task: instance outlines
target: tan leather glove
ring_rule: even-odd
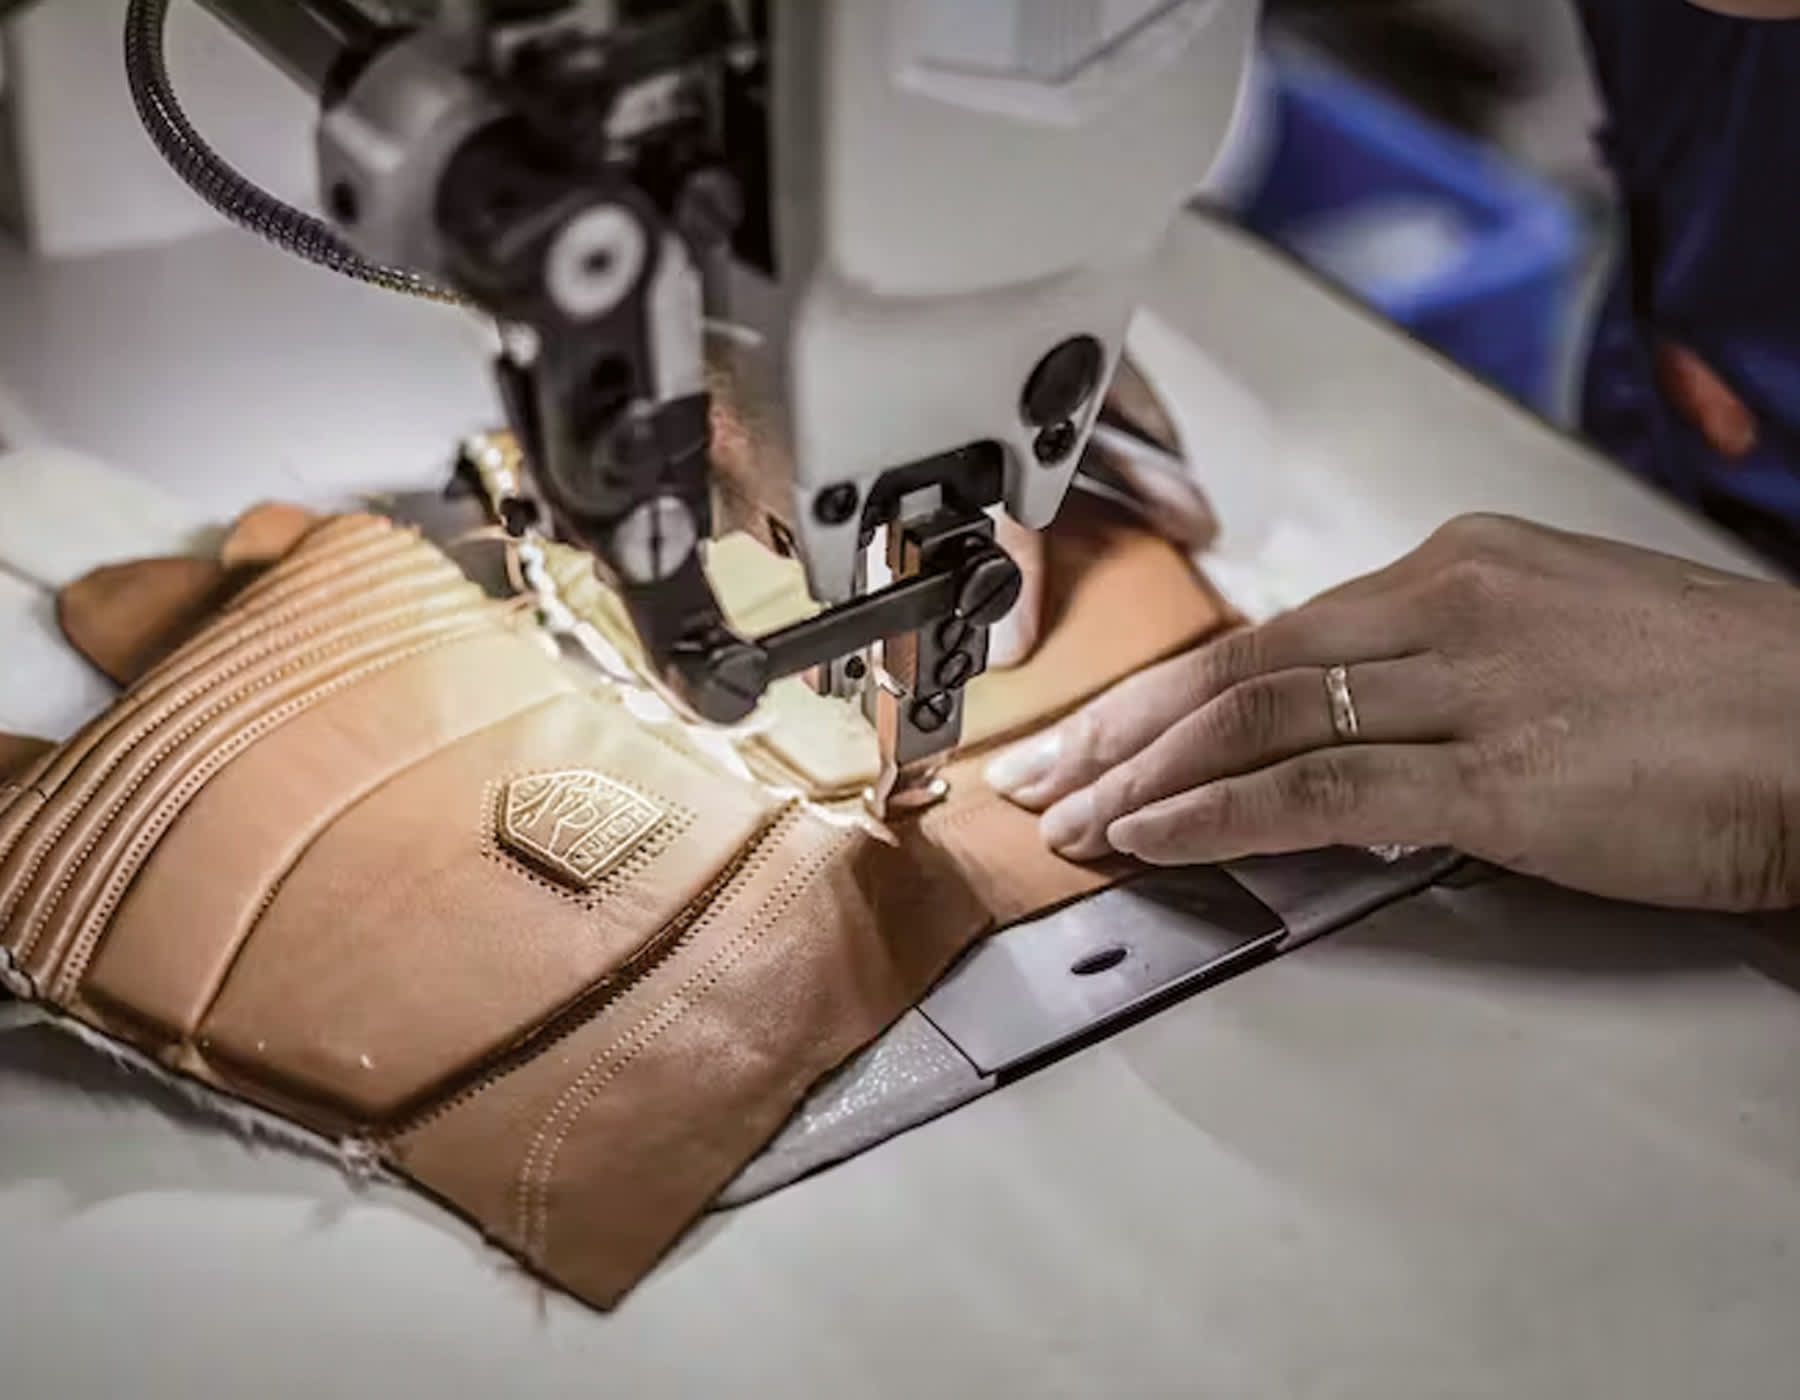
[[[218,615],[141,675],[110,711],[0,788],[0,967],[10,987],[204,1085],[280,1114],[427,1188],[541,1273],[598,1305],[618,1298],[782,1123],[810,1086],[909,1007],[964,945],[987,930],[1103,885],[1121,870],[1074,866],[1047,854],[1030,819],[995,799],[969,771],[953,771],[953,798],[882,837],[838,810],[785,797],[723,769],[676,725],[649,725],[554,654],[524,610],[490,602],[432,547],[377,517],[339,517],[313,526],[278,563],[236,587]],[[1178,600],[1185,637],[1156,636],[1167,651],[1219,616],[1192,582]]]

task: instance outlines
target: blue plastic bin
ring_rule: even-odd
[[[1539,411],[1550,411],[1557,396],[1563,334],[1579,271],[1581,244],[1576,216],[1557,192],[1499,157],[1345,74],[1312,61],[1281,57],[1274,60],[1276,129],[1271,163],[1243,218],[1248,227],[1298,252],[1299,230],[1362,205],[1425,197],[1454,209],[1465,238],[1456,256],[1420,279],[1403,285],[1352,287],[1376,309],[1465,367]]]

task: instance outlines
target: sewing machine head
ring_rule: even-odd
[[[1018,597],[1019,572],[992,538],[995,508],[1034,528],[1049,524],[1067,491],[1164,229],[1206,173],[1230,126],[1256,17],[1256,0],[842,0],[438,3],[413,27],[374,28],[350,0],[269,6],[246,0],[207,2],[322,96],[318,159],[325,206],[354,256],[450,287],[502,325],[501,384],[547,520],[589,548],[622,596],[665,689],[700,717],[729,724],[746,716],[774,677],[811,670],[828,691],[862,696],[887,760],[875,800],[926,789],[934,763],[958,742],[963,687],[987,665],[987,630]],[[740,637],[728,626],[704,569],[704,540],[728,525],[748,524],[802,561],[820,614],[767,637]],[[713,456],[708,363],[760,425],[750,450]],[[168,0],[134,0],[134,22],[143,32]]]

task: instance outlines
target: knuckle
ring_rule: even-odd
[[[1533,790],[1532,777],[1540,769],[1532,744],[1518,736],[1453,745],[1448,752],[1455,786],[1448,816],[1453,843],[1475,855],[1514,870],[1528,867],[1534,824],[1525,795]]]
[[[1173,680],[1173,690],[1183,710],[1190,710],[1204,703],[1214,689],[1212,677],[1218,674],[1223,664],[1218,653],[1224,641],[1199,648],[1182,658]]]
[[[1195,677],[1194,700],[1202,703],[1215,697],[1241,680],[1254,675],[1263,669],[1261,659],[1265,649],[1260,628],[1246,628],[1229,634],[1195,655],[1201,664]]]
[[[1457,554],[1478,556],[1502,554],[1516,542],[1522,530],[1521,521],[1493,512],[1473,512],[1454,518],[1439,529],[1433,538]]]
[[[1334,755],[1319,755],[1294,763],[1281,777],[1278,789],[1280,799],[1285,807],[1324,818],[1338,817],[1353,811],[1361,799],[1362,785],[1348,763]]]
[[[1454,622],[1465,625],[1492,615],[1506,608],[1514,590],[1514,573],[1508,565],[1488,555],[1466,554],[1453,559],[1439,574],[1436,581],[1436,599],[1441,613]]]
[[[1233,755],[1265,752],[1276,744],[1285,726],[1290,706],[1282,690],[1268,679],[1260,678],[1235,685],[1224,691],[1212,704],[1211,726],[1215,739]]]
[[[1457,792],[1469,797],[1482,798],[1488,794],[1493,784],[1493,769],[1491,764],[1490,747],[1486,742],[1473,742],[1453,745],[1448,752]]]

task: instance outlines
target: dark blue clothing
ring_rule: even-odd
[[[1579,0],[1609,118],[1601,143],[1626,203],[1628,256],[1611,291],[1596,334],[1583,401],[1583,427],[1601,446],[1636,471],[1732,524],[1744,516],[1788,533],[1800,551],[1800,21],[1753,21],[1710,14],[1683,0]],[[1741,460],[1727,461],[1658,393],[1653,366],[1654,346],[1665,337],[1694,351],[1732,388],[1758,421],[1758,446]]]

